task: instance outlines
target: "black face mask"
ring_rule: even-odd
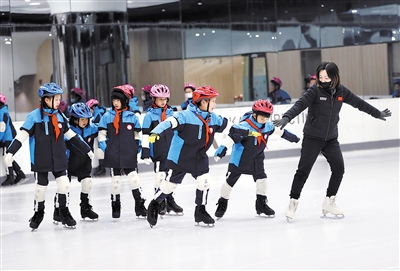
[[[327,89],[330,87],[331,83],[332,82],[320,82],[320,86],[321,84],[322,88]]]

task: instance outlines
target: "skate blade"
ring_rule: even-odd
[[[275,217],[275,213],[274,215],[268,215],[261,213],[259,214],[255,217],[264,218],[274,218]]]
[[[16,184],[16,185],[20,185],[25,183],[30,179],[28,178],[24,178],[26,179],[22,179],[17,183]]]
[[[63,228],[70,229],[76,229],[76,225],[72,226],[69,226],[65,224],[63,224]]]
[[[216,220],[218,221],[224,217],[217,217]]]
[[[135,217],[138,219],[146,219],[147,217],[148,216],[144,216],[140,215]]]
[[[290,222],[292,219],[293,218],[287,217],[286,218],[287,223],[291,223]]]
[[[98,218],[93,219],[86,217],[84,218],[82,218],[81,221],[88,222],[97,222],[98,220]]]
[[[170,211],[172,212],[167,212],[167,215],[172,216],[182,216],[185,214],[182,212],[178,213],[180,212],[177,213],[177,212]]]
[[[31,232],[36,232],[37,230],[37,228],[31,228]]]
[[[210,228],[214,227],[214,223],[209,223],[209,224],[202,222],[195,222],[198,224],[195,224],[195,226],[202,227]]]
[[[57,225],[62,221],[59,221],[53,220],[53,224]]]
[[[343,219],[344,217],[343,213],[342,215],[330,215],[326,216],[328,215],[326,214],[323,215],[319,218],[326,219]]]

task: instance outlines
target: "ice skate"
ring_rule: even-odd
[[[203,225],[199,223],[202,222],[209,227],[213,227],[215,222],[215,221],[207,212],[205,208],[205,205],[199,205],[201,206],[196,206],[195,209],[194,217],[195,217],[196,226],[198,226]]]
[[[147,220],[150,225],[151,228],[157,224],[157,221],[160,207],[160,203],[153,199],[150,203],[148,207],[147,216]]]
[[[81,215],[82,219],[88,218],[93,221],[97,221],[99,216],[97,216],[99,215],[92,210],[92,206],[88,203],[83,203],[83,202],[80,204],[81,208]]]
[[[255,205],[256,211],[258,215],[264,214],[267,216],[265,217],[271,218],[275,217],[275,211],[268,206],[267,203],[267,196],[257,195],[257,197]]]
[[[100,160],[99,161],[99,165],[98,167],[94,169],[93,174],[94,177],[101,177],[105,176],[106,172],[106,170],[104,166],[104,160],[102,159]]]
[[[60,212],[59,210],[61,222],[62,223],[64,227],[74,229],[76,228],[76,222],[73,218],[70,212],[69,211],[68,207],[64,208],[60,208]]]
[[[224,198],[220,197],[216,205],[218,205],[217,209],[215,213],[215,215],[217,218],[217,220],[221,219],[224,215],[227,209],[228,204],[228,200]]]
[[[296,212],[299,201],[298,199],[291,198],[290,201],[290,203],[285,213],[285,215],[287,218],[287,222],[289,222],[289,219],[293,219],[294,215],[295,217],[295,212]]]
[[[44,216],[44,210],[40,210],[42,211],[36,211],[33,216],[29,221],[30,223],[30,227],[32,230],[33,231],[37,229],[42,221]]]
[[[23,171],[19,169],[20,170],[15,171],[16,175],[16,177],[14,181],[14,184],[17,184],[21,182],[21,180],[26,179],[26,176]]]
[[[168,214],[170,214],[171,211],[175,212],[178,215],[183,215],[183,208],[176,203],[174,197],[173,198],[172,194],[169,194],[166,199],[166,206]]]
[[[121,208],[121,203],[118,199],[117,201],[112,201],[112,218],[120,218]]]
[[[147,210],[144,205],[145,199],[138,199],[140,200],[135,200],[135,211],[136,215],[139,219],[141,217],[143,218],[147,216]]]
[[[53,223],[57,225],[58,225],[59,222],[61,222],[60,214],[59,212],[59,208],[55,208],[53,214]]]
[[[344,216],[343,212],[335,203],[336,196],[332,196],[330,197],[325,197],[325,198],[322,205],[322,210],[323,216],[320,217],[322,218],[326,218],[339,219],[344,218]],[[327,216],[328,212],[329,213],[335,216],[331,217],[333,216]]]
[[[15,184],[15,180],[13,175],[9,174],[11,175],[7,175],[7,177],[5,181],[0,185],[2,186],[10,186],[14,184]]]
[[[161,217],[165,215],[167,211],[167,206],[166,208],[167,202],[166,204],[166,199],[164,199],[164,200],[160,202],[159,214]]]

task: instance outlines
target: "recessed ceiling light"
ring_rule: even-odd
[[[36,3],[31,3],[28,5],[34,6],[41,5],[41,3],[35,2]]]

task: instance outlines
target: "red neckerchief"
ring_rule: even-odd
[[[248,118],[247,117],[246,122],[250,124],[250,126],[256,130],[257,132],[261,134],[261,135],[257,137],[258,145],[260,149],[261,141],[263,141],[266,147],[267,145],[267,143],[263,136],[263,134],[261,130]]]
[[[56,138],[56,143],[58,140],[58,138],[60,134],[60,129],[58,125],[58,121],[57,116],[58,110],[56,110],[56,112],[52,114],[48,113],[43,110],[42,112],[50,118],[51,118],[51,122],[54,128],[54,130]],[[40,105],[39,108],[41,108]]]
[[[168,107],[166,104],[162,109],[161,120],[162,121],[164,121],[166,118],[166,111]],[[154,108],[162,108],[158,106],[157,106],[153,101],[152,106]]]
[[[118,110],[114,108],[114,109],[116,113],[115,117],[113,121],[113,125],[116,131],[115,134],[116,136],[119,132],[119,127],[120,117],[120,113],[121,115],[123,111],[127,110],[127,107],[126,107],[123,109]]]
[[[209,141],[209,134],[211,134],[210,127],[209,129],[208,123],[210,120],[211,119],[204,120],[200,114],[196,114],[199,119],[203,122],[206,128],[206,142],[204,147],[206,150],[207,145]]]

